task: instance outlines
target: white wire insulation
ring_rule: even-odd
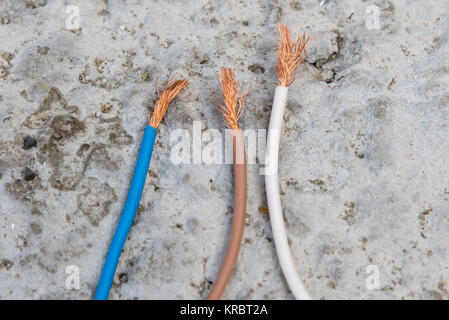
[[[284,112],[287,100],[288,87],[280,86],[276,86],[269,127],[267,142],[265,168],[265,181],[271,225],[276,249],[281,268],[288,284],[296,299],[301,300],[310,300],[311,298],[306,290],[297,273],[288,242],[281,204],[278,179],[278,152]]]

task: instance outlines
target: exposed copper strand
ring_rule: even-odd
[[[295,80],[297,70],[300,64],[304,62],[307,48],[314,39],[311,37],[306,37],[305,33],[298,37],[293,41],[291,33],[287,26],[279,24],[278,29],[279,33],[278,56],[275,67],[275,71],[279,79],[279,85],[287,87],[292,84]]]
[[[217,73],[217,79],[218,85],[221,95],[222,103],[218,102],[215,91],[212,91],[214,97],[215,103],[217,107],[224,117],[226,122],[230,128],[235,130],[239,129],[238,121],[241,116],[243,112],[244,106],[244,100],[248,92],[248,85],[242,93],[242,85],[237,81],[236,81],[234,73],[232,69],[221,67],[221,82],[220,77]]]
[[[170,101],[174,98],[189,84],[189,80],[187,79],[176,80],[175,77],[171,80],[167,79],[165,83],[164,88],[160,94],[158,88],[157,89],[158,98],[155,105],[153,113],[149,116],[148,123],[151,127],[157,128],[160,123],[166,112]]]

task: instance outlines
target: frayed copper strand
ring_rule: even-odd
[[[169,104],[171,100],[177,96],[189,83],[189,80],[187,79],[176,80],[175,77],[171,80],[167,79],[167,80],[161,93],[159,95],[159,90],[157,89],[158,98],[155,105],[154,110],[151,116],[148,120],[150,126],[157,128],[165,114]]]
[[[298,66],[304,61],[306,54],[306,49],[314,39],[311,37],[306,37],[305,33],[298,37],[293,41],[291,33],[287,26],[279,24],[278,29],[279,33],[278,56],[275,67],[275,71],[279,79],[279,85],[287,87],[295,81],[296,74]]]
[[[239,130],[238,121],[242,114],[244,107],[244,99],[247,95],[248,91],[248,85],[245,90],[242,94],[242,85],[235,80],[235,76],[233,70],[229,68],[221,67],[221,82],[218,73],[217,75],[217,79],[222,99],[222,103],[220,104],[217,99],[215,91],[212,91],[213,96],[214,94],[215,103],[217,107],[224,117],[226,122],[231,129],[235,130]]]

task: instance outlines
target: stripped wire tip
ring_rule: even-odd
[[[215,104],[224,117],[226,122],[231,129],[235,130],[239,130],[238,121],[242,114],[244,107],[244,100],[248,93],[248,86],[242,93],[242,85],[237,81],[236,81],[234,73],[232,69],[221,67],[221,82],[220,77],[217,73],[217,80],[222,99],[222,103],[219,103],[216,96],[216,92],[212,90],[213,97],[214,95]]]
[[[306,37],[305,33],[298,37],[293,41],[291,33],[287,26],[280,24],[278,26],[279,35],[278,56],[275,67],[275,71],[279,79],[279,85],[287,87],[295,81],[296,74],[298,66],[304,61],[306,54],[306,49],[314,39],[311,37]]]
[[[149,125],[155,128],[157,128],[164,116],[167,110],[169,103],[173,99],[189,84],[189,80],[187,79],[176,80],[175,77],[171,80],[167,79],[165,83],[164,88],[161,93],[157,90],[158,98],[155,105],[153,113],[149,116],[148,121]]]

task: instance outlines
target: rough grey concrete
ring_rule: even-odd
[[[228,165],[173,165],[170,161],[170,132],[177,128],[191,129],[192,121],[201,120],[204,128],[224,129],[224,121],[214,108],[209,88],[216,88],[215,73],[221,65],[234,68],[240,81],[252,84],[241,126],[254,129],[267,127],[276,78],[274,71],[276,23],[281,22],[314,35],[316,39],[310,49],[306,65],[300,67],[297,80],[290,88],[280,155],[282,200],[291,244],[299,272],[312,296],[317,299],[372,298],[414,299],[448,298],[449,177],[449,94],[447,88],[449,77],[448,1],[440,0],[430,2],[405,0],[286,1],[114,1],[0,0],[0,299],[91,298],[127,192],[146,117],[156,98],[154,79],[163,80],[169,71],[191,78],[191,84],[171,106],[163,122],[138,215],[123,254],[110,298],[117,299],[205,298],[218,270],[230,229],[232,201],[232,168]],[[265,201],[263,180],[258,165],[248,166],[248,217],[240,259],[224,298],[253,299],[282,299],[293,298],[284,281],[275,254]],[[67,290],[65,269],[70,265],[80,266],[80,290]],[[367,29],[365,8],[372,3],[380,9],[380,29]],[[66,29],[67,5],[80,7],[80,30]],[[379,267],[380,289],[368,290],[365,284],[369,264]],[[37,145],[24,150],[23,139],[29,135],[37,140]],[[24,179],[26,166],[37,175],[31,182]]]

